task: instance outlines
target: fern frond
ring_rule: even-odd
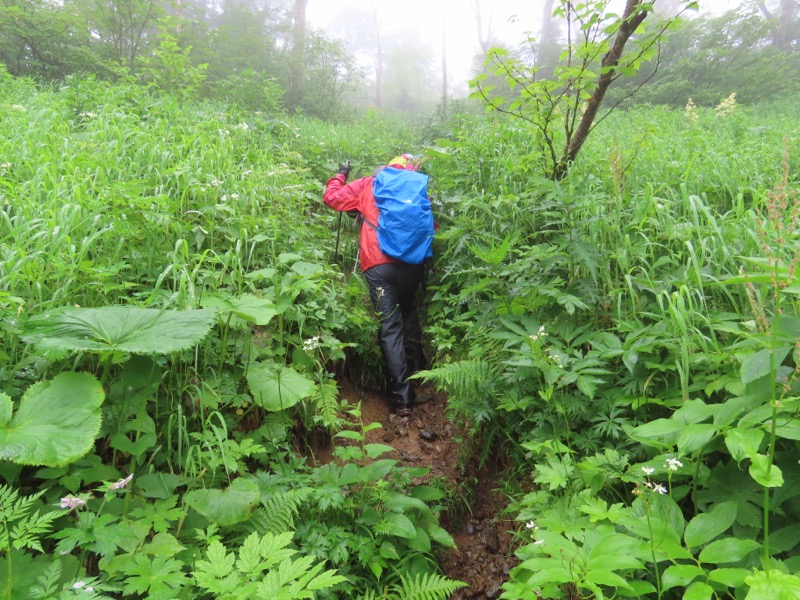
[[[405,600],[447,600],[456,590],[468,586],[465,582],[450,579],[440,575],[434,573],[430,574],[418,575],[413,579],[401,577],[402,586],[393,586],[398,598]]]
[[[315,421],[327,429],[333,431],[338,431],[342,428],[343,420],[340,416],[339,391],[337,383],[332,380],[328,380],[316,385],[312,398],[316,410]]]
[[[20,497],[17,491],[3,484],[0,488],[0,521],[6,522],[10,522],[18,520],[28,514],[32,505],[44,492],[43,490],[29,496]]]
[[[463,398],[473,397],[482,393],[487,381],[493,381],[495,377],[494,369],[490,363],[480,358],[459,361],[442,365],[424,372],[423,376],[425,380],[434,382],[438,388],[442,389],[452,396]]]
[[[294,530],[294,519],[297,515],[301,505],[308,497],[312,490],[308,488],[298,488],[300,489],[271,494],[263,503],[262,507],[254,511],[248,522],[254,531],[262,535],[268,533],[277,534]]]
[[[54,596],[59,587],[59,581],[61,577],[62,569],[60,560],[54,560],[36,579],[36,584],[30,590],[30,597],[35,600],[43,600]]]
[[[39,539],[44,534],[49,532],[53,521],[69,511],[64,510],[58,510],[41,514],[37,511],[31,516],[20,521],[15,525],[12,534],[14,548],[19,549],[28,548],[44,552]]]

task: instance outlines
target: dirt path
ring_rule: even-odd
[[[497,474],[486,468],[476,471],[466,463],[469,458],[464,451],[468,447],[458,427],[446,417],[447,397],[442,393],[425,387],[418,391],[419,398],[428,400],[416,406],[412,417],[403,419],[393,414],[380,395],[356,389],[345,380],[341,384],[343,397],[362,403],[362,417],[365,424],[380,422],[383,426],[366,434],[368,443],[382,443],[395,447],[395,453],[388,455],[409,466],[423,466],[430,469],[429,478],[438,479],[449,488],[452,508],[443,518],[442,526],[450,532],[458,547],[439,557],[445,576],[467,582],[469,586],[453,595],[451,600],[466,600],[499,598],[501,591],[500,586],[507,578],[508,570],[516,564],[508,531],[512,524],[503,521],[500,514],[505,500],[495,491]]]

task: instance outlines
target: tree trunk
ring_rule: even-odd
[[[631,36],[641,24],[649,13],[642,9],[643,0],[626,0],[622,21],[612,45],[607,54],[603,57],[596,87],[588,101],[573,136],[569,139],[562,155],[555,167],[553,175],[556,180],[564,177],[590,133],[592,124],[609,86],[612,82],[615,74],[615,69],[618,65],[626,44]]]
[[[448,79],[447,62],[446,39],[446,30],[447,14],[445,1],[442,1],[442,45],[441,49],[442,53],[442,105],[445,116],[447,114],[448,94]]]
[[[375,97],[375,104],[377,108],[381,108],[382,104],[382,74],[383,64],[381,38],[377,10],[374,0],[372,0],[371,4],[373,11],[374,23],[376,39],[376,43],[377,57],[375,61],[376,88]]]
[[[561,49],[558,42],[559,32],[558,24],[553,20],[553,13],[555,0],[545,0],[543,5],[542,24],[538,49],[538,65],[540,68],[539,75],[542,79],[551,77],[555,67],[557,64]]]
[[[483,17],[481,7],[481,0],[470,0],[470,6],[476,19],[477,34],[479,45],[481,49],[481,54],[485,57],[489,49],[491,40],[491,22],[493,14],[497,6],[497,2],[496,1],[489,16],[485,36],[483,30]]]
[[[798,37],[798,24],[796,20],[796,16],[798,0],[781,0],[777,14],[770,10],[766,3],[766,0],[756,0],[757,5],[767,21],[769,22],[773,44],[782,50],[789,50],[792,44]]]
[[[287,105],[292,111],[301,105],[303,84],[305,78],[306,12],[308,0],[294,0],[292,11],[292,44],[290,55],[288,81],[290,82],[287,97]]]

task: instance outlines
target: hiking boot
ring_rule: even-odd
[[[400,417],[406,418],[407,417],[411,417],[413,413],[413,404],[398,404],[396,410],[396,414]]]

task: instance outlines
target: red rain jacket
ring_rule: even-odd
[[[379,216],[379,212],[373,192],[373,175],[357,179],[348,184],[343,174],[338,174],[328,180],[323,198],[324,203],[335,210],[342,211],[358,210],[370,223],[377,225]],[[361,270],[366,271],[375,266],[386,263],[401,262],[384,254],[380,249],[376,231],[371,227],[362,225],[359,238]]]

